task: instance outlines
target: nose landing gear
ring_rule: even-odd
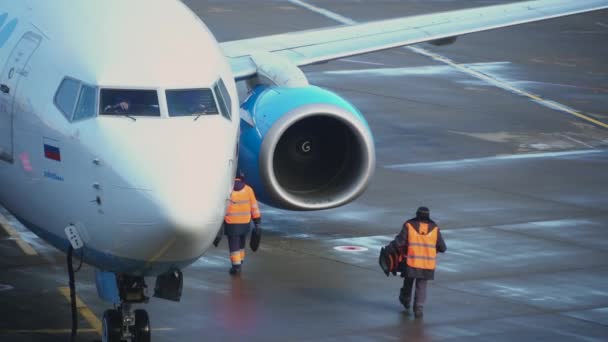
[[[146,295],[147,286],[143,277],[112,273],[98,270],[96,274],[96,283],[98,294],[102,299],[115,305],[114,309],[106,310],[103,317],[102,326],[102,342],[121,342],[125,341],[136,342],[148,342],[152,339],[149,319],[147,312],[141,309],[132,310],[132,304],[141,303],[146,303],[149,299]],[[173,269],[157,277],[154,292],[154,297],[180,302],[183,285],[183,276],[181,270]]]
[[[123,304],[117,309],[106,310],[103,317],[102,342],[118,342],[122,341],[143,342],[149,342],[151,339],[151,332],[148,314],[145,310],[138,309],[131,313],[130,304]]]
[[[136,303],[143,303],[148,301],[148,297],[145,296],[146,285],[143,277],[136,277],[121,275],[116,277],[120,298],[120,305],[114,309],[106,310],[103,317],[102,326],[102,342],[119,342],[123,341],[140,342],[149,342],[151,338],[151,332],[149,318],[147,312],[141,309],[132,310],[131,304]]]

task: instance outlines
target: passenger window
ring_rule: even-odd
[[[78,94],[80,86],[80,82],[76,80],[69,78],[65,78],[60,85],[55,96],[55,103],[58,108],[64,115],[67,119],[71,121],[74,108]]]
[[[101,89],[100,96],[100,113],[104,115],[121,115],[144,116],[160,116],[160,111],[157,92],[156,90],[144,90],[122,89]]]
[[[74,113],[73,120],[79,120],[96,116],[96,88],[86,85],[82,85],[79,98],[77,103],[75,112]]]
[[[216,86],[216,92],[221,99],[220,102],[221,104],[223,101],[223,105],[226,109],[226,111],[222,113],[226,118],[231,119],[231,99],[226,87],[222,79],[219,79],[218,84],[218,86]],[[217,89],[219,85],[219,91],[218,93]]]
[[[169,112],[169,116],[173,117],[182,116],[207,115],[219,114],[215,100],[211,89],[177,89],[175,90],[167,90],[166,92],[167,104]]]

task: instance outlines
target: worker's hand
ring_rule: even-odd
[[[218,246],[222,238],[222,237],[223,236],[220,235],[216,236],[216,237],[213,242],[213,244],[216,248]]]
[[[125,112],[128,112],[130,106],[129,102],[122,100],[124,101],[119,102],[118,107],[121,110]]]

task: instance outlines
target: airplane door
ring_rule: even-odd
[[[20,40],[11,53],[0,76],[0,160],[4,160],[9,162],[13,162],[13,127],[14,101],[19,81],[22,77],[27,76],[28,71],[26,67],[31,56],[40,43],[41,37],[31,32],[27,32]]]

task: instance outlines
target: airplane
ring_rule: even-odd
[[[179,302],[183,280],[181,270],[204,254],[220,229],[238,167],[263,203],[288,210],[320,210],[341,206],[354,200],[366,189],[375,168],[374,139],[365,119],[355,106],[333,92],[310,84],[300,67],[391,48],[425,42],[438,45],[451,44],[461,35],[608,8],[608,0],[544,0],[528,1],[296,32],[219,43],[200,18],[179,0],[21,1],[0,0],[0,203],[31,231],[58,249],[96,268],[96,283],[99,297],[118,306],[103,313],[102,341],[150,341],[149,317],[144,309],[132,310],[132,304],[148,301],[145,277],[157,277],[153,296]],[[250,94],[240,102],[236,84],[245,81]]]

